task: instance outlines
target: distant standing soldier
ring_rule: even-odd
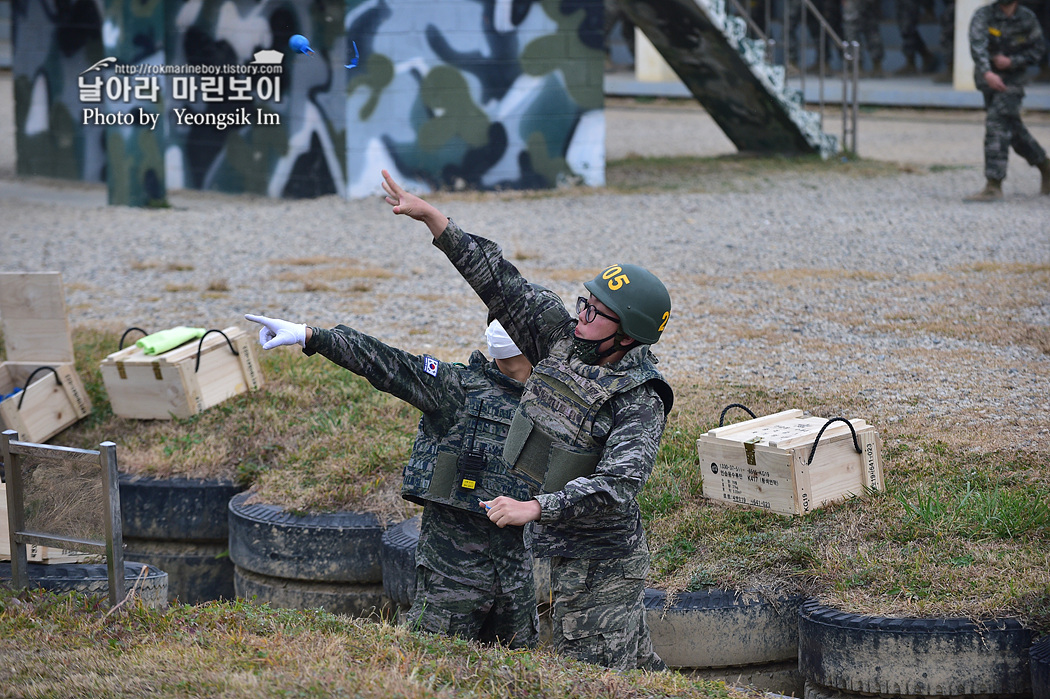
[[[884,47],[879,29],[880,11],[878,0],[842,0],[842,14],[845,39],[851,42],[855,41],[868,52],[872,65],[871,71],[865,72],[865,76],[875,78],[884,77],[882,66],[884,55]]]
[[[812,10],[806,12],[806,28],[801,28],[802,0],[788,0],[787,4],[789,35],[788,51],[790,64],[797,66],[796,70],[800,70],[802,65],[800,58],[802,32],[808,30],[810,39],[808,43],[809,47],[816,49],[815,53],[817,57],[813,64],[805,68],[807,73],[816,73],[820,70],[819,45],[822,27],[820,19]],[[841,0],[814,0],[813,4],[834,32],[841,37],[843,31]],[[824,57],[825,75],[831,74],[831,65],[833,50],[830,39],[825,36]],[[789,68],[790,73],[796,72]]]
[[[317,353],[368,380],[376,389],[392,394],[422,411],[417,437],[403,475],[402,496],[424,506],[416,555],[416,595],[403,623],[411,629],[463,637],[472,640],[501,642],[512,648],[534,648],[538,639],[537,605],[531,555],[520,528],[501,529],[489,521],[479,507],[479,500],[504,495],[527,497],[527,487],[509,471],[501,456],[504,438],[532,367],[496,320],[491,323],[485,335],[493,361],[474,350],[467,365],[442,362],[428,355],[418,356],[390,346],[344,325],[323,329],[261,316],[245,315],[248,320],[261,324],[260,341],[265,349],[298,344],[308,356]],[[553,296],[553,292],[540,288],[540,293]]]
[[[954,58],[955,6],[954,0],[945,0],[938,21],[940,32],[940,49],[943,66],[941,71],[934,76],[933,82],[941,84],[951,84],[954,78],[953,71]]]
[[[935,68],[936,58],[926,45],[918,29],[921,8],[919,0],[897,0],[897,19],[902,41],[902,51],[906,61],[904,66],[896,71],[897,76],[910,76],[917,75],[920,71],[916,58],[920,57],[922,61],[921,73],[931,73]]]
[[[970,48],[974,63],[975,82],[983,94],[986,113],[984,151],[986,186],[979,192],[964,199],[971,202],[999,201],[1003,198],[1001,184],[1006,175],[1009,151],[1011,147],[1032,166],[1038,167],[1041,173],[1041,195],[1050,195],[1050,164],[1045,151],[1022,123],[1021,112],[1027,68],[1038,63],[1045,50],[1042,32],[1035,14],[1016,0],[998,0],[992,4],[978,8],[971,21],[969,31]]]

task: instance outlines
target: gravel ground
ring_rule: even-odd
[[[978,112],[883,111],[863,113],[858,131],[861,156],[904,164],[894,175],[868,177],[771,171],[765,175],[696,183],[698,190],[619,195],[605,190],[576,194],[435,195],[431,200],[468,230],[497,240],[524,273],[572,302],[595,271],[620,259],[648,266],[666,281],[673,299],[673,316],[656,351],[671,382],[680,386],[717,381],[733,403],[732,385],[747,384],[804,397],[840,396],[878,426],[901,422],[960,445],[1050,450],[1050,197],[1038,197],[1038,173],[1012,155],[1005,204],[965,206],[960,198],[981,185],[982,114]],[[251,327],[242,314],[253,312],[324,326],[343,321],[409,350],[459,360],[481,344],[485,310],[439,252],[422,224],[392,215],[382,199],[289,201],[193,192],[171,193],[172,209],[148,211],[106,206],[104,186],[15,179],[9,74],[0,77],[0,271],[62,271],[72,325],[123,329],[134,324],[152,331],[175,325]],[[691,104],[612,102],[607,110],[608,155],[729,155],[734,149],[702,110]],[[1028,117],[1036,138],[1050,147],[1050,114]]]

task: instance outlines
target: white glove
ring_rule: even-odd
[[[305,348],[305,341],[306,325],[293,323],[288,321],[260,316],[246,314],[245,319],[262,325],[259,334],[260,343],[265,351],[280,346],[297,344]]]

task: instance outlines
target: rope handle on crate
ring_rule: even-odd
[[[45,366],[41,366],[34,370],[28,377],[22,390],[20,399],[18,403],[17,409],[20,410],[26,394],[26,392],[34,377],[41,371],[51,371],[54,375],[59,386],[63,386],[57,371],[53,367]]]
[[[237,350],[233,347],[232,342],[222,330],[216,329],[209,329],[200,339],[197,355],[195,369],[195,374],[199,369],[201,352],[204,340],[210,333],[219,333],[225,338],[231,351],[234,356],[239,356]]]
[[[721,427],[724,425],[724,419],[727,412],[732,408],[736,407],[742,409],[750,415],[753,420],[757,417],[749,408],[739,403],[734,403],[725,407],[720,414],[718,426]]]
[[[855,430],[851,423],[846,419],[842,417],[836,417],[828,420],[818,433],[813,445],[812,449],[806,464],[811,465],[818,444],[821,437],[828,426],[837,421],[844,422],[849,428],[852,435],[853,443],[857,453],[862,454],[863,452],[859,445],[858,438]]]
[[[142,332],[144,336],[148,336],[150,334],[142,328],[132,326],[126,329],[121,337],[118,347],[118,351],[123,349],[126,337],[129,333],[133,331],[137,331]]]

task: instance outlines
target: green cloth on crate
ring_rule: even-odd
[[[161,354],[195,339],[201,338],[207,331],[203,328],[195,328],[183,326],[178,326],[173,328],[148,335],[138,340],[135,345],[142,349],[145,355]]]

